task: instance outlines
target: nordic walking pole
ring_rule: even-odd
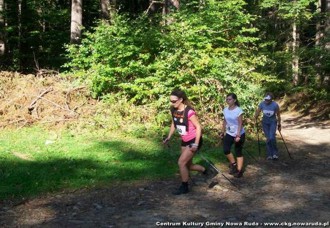
[[[288,149],[285,141],[282,135],[280,130],[278,130],[282,139],[288,154],[290,158],[290,159],[294,159],[293,158],[290,153]]]
[[[219,173],[228,181],[235,187],[238,189],[238,187],[227,177],[216,167],[213,163],[200,153],[198,153],[200,157],[204,160],[213,168]]]
[[[215,166],[212,162],[207,159],[201,154],[199,155],[211,166],[219,173],[221,173],[221,175],[235,187],[238,189],[239,189],[235,184],[216,167]],[[220,139],[223,144],[224,137],[224,133],[219,132]]]
[[[257,162],[259,161],[250,153],[250,152],[245,149],[243,149],[246,153],[247,154],[254,160]]]

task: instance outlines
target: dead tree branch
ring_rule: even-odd
[[[70,106],[69,105],[69,104],[71,100],[70,93],[73,93],[71,92],[83,89],[87,88],[84,86],[80,86],[82,87],[77,87],[72,89],[68,91],[67,90],[66,97],[66,106],[68,110],[71,110]],[[75,109],[74,110],[75,112]]]
[[[54,89],[51,87],[47,89],[38,95],[31,103],[28,108],[28,112],[31,116],[33,110],[34,110],[36,104],[39,99],[40,99],[46,94],[52,91]]]
[[[145,14],[149,14],[149,12],[151,9],[152,11],[155,6],[153,5],[159,4],[160,5],[164,5],[164,2],[162,1],[152,1],[149,6],[145,12]]]
[[[40,98],[48,102],[61,109],[75,114],[75,111],[71,110],[67,108],[65,108],[58,104],[54,102],[43,97]]]

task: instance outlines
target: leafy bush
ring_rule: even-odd
[[[133,20],[119,14],[111,25],[100,22],[93,32],[87,33],[81,44],[67,46],[68,56],[71,60],[66,66],[76,75],[89,83],[95,97],[111,94],[117,97],[126,97],[136,105],[147,105],[162,111],[167,108],[168,94],[175,87],[180,87],[187,91],[189,97],[199,110],[213,119],[217,119],[224,105],[224,99],[227,93],[236,92],[247,115],[251,115],[262,92],[260,84],[275,79],[255,71],[266,62],[265,57],[257,55],[257,39],[254,35],[256,29],[250,24],[255,18],[244,10],[245,1],[239,0],[232,0],[224,2],[208,1],[203,5],[199,5],[197,0],[182,7],[179,12],[170,14],[165,17],[158,24],[158,18],[150,18],[145,15]]]

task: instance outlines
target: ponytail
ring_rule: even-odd
[[[184,104],[192,108],[193,108],[185,92],[177,88],[173,90],[170,95],[173,96],[175,96],[179,98],[180,99],[182,99]]]
[[[234,93],[230,93],[226,96],[228,97],[232,97],[235,101],[235,105],[239,107],[240,106],[239,102],[237,98],[237,95]]]

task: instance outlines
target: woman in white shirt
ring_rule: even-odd
[[[242,177],[244,172],[243,167],[243,162],[244,162],[242,150],[245,139],[245,131],[242,125],[243,121],[242,115],[243,113],[242,109],[239,107],[239,103],[236,94],[231,93],[226,96],[226,102],[229,106],[223,109],[224,118],[221,137],[224,139],[223,148],[225,154],[230,163],[229,167],[230,169],[229,173],[233,175],[238,178]],[[237,162],[234,156],[231,152],[231,148],[234,143],[235,145],[235,151]]]

